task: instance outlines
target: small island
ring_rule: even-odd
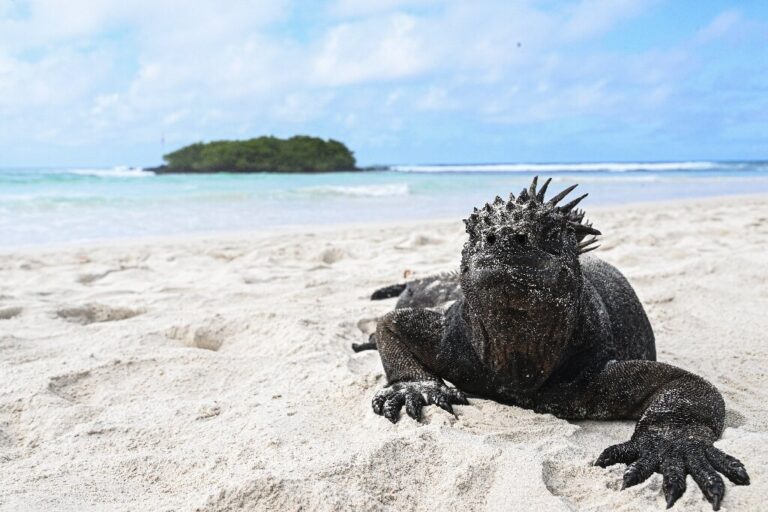
[[[271,136],[264,136],[241,141],[216,141],[192,144],[163,156],[166,165],[146,170],[160,174],[171,173],[218,173],[222,172],[243,173],[266,172],[326,172],[358,170],[353,153],[342,143],[332,139],[326,140],[309,136],[295,136],[288,139],[282,139]]]

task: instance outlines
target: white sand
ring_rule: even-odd
[[[456,267],[464,237],[459,221],[404,226],[333,229],[315,233],[236,236],[151,243],[139,242],[89,248],[4,252],[0,262],[0,510],[492,510],[664,510],[660,476],[620,493],[621,466],[605,470],[589,465],[606,445],[629,439],[631,422],[570,422],[479,399],[458,410],[458,420],[431,406],[422,425],[405,418],[396,426],[370,412],[370,397],[384,382],[377,352],[353,354],[349,344],[365,340],[357,321],[387,312],[393,301],[371,303],[366,298],[376,287],[400,281],[405,269],[419,276]],[[697,372],[717,384],[728,404],[728,427],[717,445],[745,462],[754,483],[748,487],[728,486],[722,510],[764,510],[768,499],[768,377],[768,198],[752,197],[598,210],[591,217],[606,236],[598,255],[619,266],[634,284],[653,321],[660,359]],[[676,510],[710,510],[691,478]]]

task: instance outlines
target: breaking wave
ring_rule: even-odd
[[[375,197],[398,196],[407,196],[411,191],[406,183],[392,183],[390,184],[374,185],[348,185],[342,186],[338,185],[326,185],[300,188],[294,192],[307,196],[332,196],[355,197]]]
[[[750,165],[745,163],[734,163],[703,161],[691,161],[687,162],[633,162],[577,163],[509,164],[452,165],[405,165],[391,166],[391,170],[401,172],[441,173],[446,172],[510,172],[529,173],[552,172],[620,172],[649,171],[654,172],[677,171],[742,170]]]
[[[141,178],[154,176],[154,172],[146,171],[140,168],[135,168],[123,166],[116,166],[118,167],[106,168],[97,168],[69,169],[62,171],[63,173],[84,176],[91,176],[107,178]]]

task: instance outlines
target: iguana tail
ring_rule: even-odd
[[[400,295],[406,288],[407,284],[396,284],[392,285],[378,289],[371,295],[371,300],[381,300],[396,297]]]
[[[359,352],[367,350],[376,350],[377,348],[376,341],[376,337],[375,333],[371,333],[368,342],[364,343],[352,343],[352,348],[354,352]]]

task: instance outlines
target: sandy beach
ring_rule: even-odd
[[[571,422],[479,399],[457,409],[458,419],[430,406],[421,425],[405,417],[395,426],[370,411],[371,396],[385,381],[377,352],[352,353],[350,343],[365,341],[372,319],[390,310],[394,301],[372,302],[367,299],[375,288],[401,281],[406,270],[416,277],[456,268],[464,238],[462,223],[458,220],[408,224],[114,243],[78,248],[7,250],[0,253],[0,510],[392,510],[593,510],[664,511],[660,474],[641,485],[620,492],[623,465],[604,470],[591,465],[603,448],[630,438],[632,422]],[[751,474],[751,487],[728,485],[722,511],[760,511],[768,499],[768,314],[768,195],[592,209],[587,214],[605,235],[596,255],[618,266],[634,285],[653,323],[659,359],[699,373],[717,386],[727,401],[727,428],[717,446],[742,460]],[[688,490],[673,510],[712,510],[689,476]]]

